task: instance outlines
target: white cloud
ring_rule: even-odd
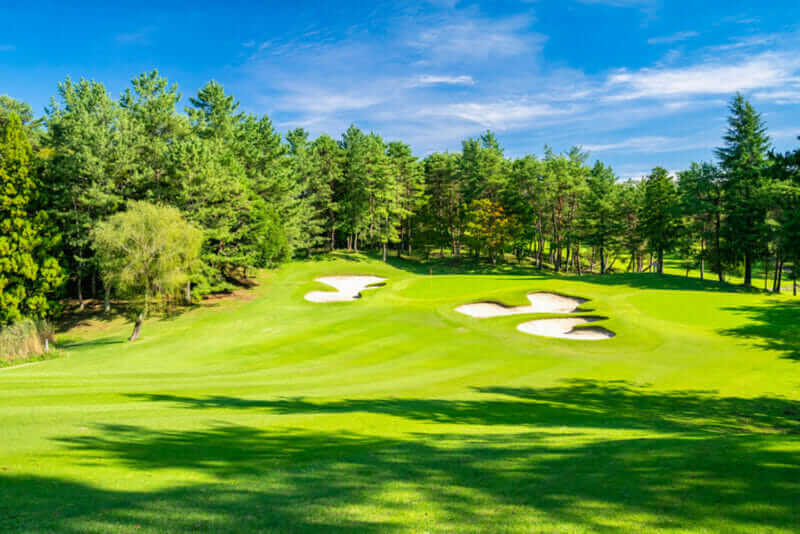
[[[777,34],[766,34],[762,35],[754,35],[742,38],[738,38],[726,44],[710,46],[706,49],[711,52],[721,52],[752,48],[761,47],[774,44],[779,37]]]
[[[800,103],[800,88],[791,88],[787,88],[769,91],[764,91],[758,92],[753,95],[755,99],[770,101],[781,105],[796,104]]]
[[[450,104],[439,108],[430,108],[419,112],[423,116],[436,116],[457,119],[478,124],[487,128],[503,130],[530,124],[532,120],[551,117],[573,115],[580,110],[576,107],[555,106],[548,104],[530,104],[514,100],[487,102],[466,102]]]
[[[314,86],[300,87],[297,92],[291,93],[279,100],[279,108],[287,110],[303,110],[304,112],[330,114],[345,111],[358,110],[371,107],[381,102],[380,98],[364,93],[345,91],[340,92],[318,88]]]
[[[516,56],[536,50],[544,40],[544,36],[531,32],[532,19],[525,15],[499,19],[492,19],[466,14],[444,16],[430,21],[424,21],[423,25],[411,26],[406,43],[423,55],[422,63],[455,63],[466,59],[477,60],[486,60],[493,57],[505,57]]]
[[[795,128],[789,128],[776,130],[772,130],[768,131],[770,137],[775,140],[794,140],[800,138],[800,126]]]
[[[659,3],[655,0],[577,0],[581,3],[586,4],[591,4],[604,5],[612,7],[635,8],[651,8]]]
[[[665,36],[650,38],[647,42],[652,45],[661,44],[670,44],[678,42],[687,40],[698,36],[700,34],[695,31],[685,31]]]
[[[400,15],[379,29],[381,40],[375,38],[375,32],[358,29],[344,34],[316,35],[312,38],[280,36],[260,47],[258,38],[252,47],[240,91],[255,93],[252,99],[261,103],[258,113],[269,113],[281,128],[303,126],[314,136],[325,132],[336,136],[351,124],[411,143],[417,153],[456,148],[461,140],[489,128],[515,140],[508,151],[521,155],[550,142],[564,147],[590,140],[586,148],[609,159],[623,158],[634,166],[622,175],[631,176],[656,164],[654,153],[667,164],[681,153],[714,147],[722,130],[730,93],[742,91],[761,100],[794,102],[800,89],[800,61],[789,45],[764,51],[744,47],[711,53],[710,49],[672,51],[645,68],[589,75],[579,69],[547,63],[541,48],[544,38],[531,30],[532,15],[487,19],[474,7],[428,16]],[[664,37],[655,37],[650,41],[676,42],[694,32],[685,32]],[[714,143],[690,133],[690,138],[680,136],[681,132],[700,132],[707,132]],[[622,2],[632,7],[652,4]]]
[[[474,85],[475,83],[474,79],[468,75],[451,76],[447,75],[420,75],[411,82],[410,87],[414,87],[436,85]]]
[[[649,153],[664,153],[712,147],[714,143],[696,141],[683,138],[675,138],[660,136],[643,136],[626,139],[613,143],[589,145],[584,145],[583,148],[591,152],[604,152],[619,151]]]
[[[616,91],[607,98],[610,100],[627,100],[639,98],[653,98],[682,97],[694,95],[728,94],[738,91],[747,91],[781,86],[791,79],[800,66],[800,58],[794,55],[767,52],[759,55],[729,63],[703,63],[686,67],[657,69],[646,68],[631,72],[623,70],[611,75],[608,80],[608,85]]]

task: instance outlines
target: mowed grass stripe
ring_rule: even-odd
[[[74,342],[63,359],[0,373],[0,426],[9,431],[0,443],[0,530],[4,532],[365,532],[490,532],[527,533],[679,532],[788,533],[800,530],[800,357],[800,339],[792,338],[796,300],[729,291],[676,276],[630,275],[570,278],[541,275],[426,275],[353,255],[345,259],[291,263],[262,278],[251,300],[231,300],[146,324],[141,342],[121,343],[131,327],[119,320],[78,329],[62,336]],[[609,341],[585,342],[540,338],[515,331],[528,315],[479,320],[455,313],[455,306],[483,299],[521,305],[532,291],[552,291],[591,299],[579,314],[609,317],[602,325],[619,334]],[[387,285],[346,304],[313,304],[302,300],[317,276],[366,273],[387,278]]]

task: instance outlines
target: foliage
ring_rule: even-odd
[[[767,205],[766,182],[767,172],[766,165],[770,141],[766,133],[766,128],[760,116],[741,94],[737,94],[731,103],[728,120],[728,129],[723,139],[725,144],[716,151],[723,174],[722,188],[724,193],[723,208],[725,215],[723,231],[727,237],[726,241],[733,254],[743,258],[745,263],[744,285],[750,286],[752,276],[752,261],[763,252],[767,229],[766,224]]]
[[[107,282],[124,294],[130,295],[139,302],[135,309],[137,325],[131,340],[136,339],[141,322],[147,317],[151,300],[160,295],[169,295],[187,283],[189,274],[197,262],[202,241],[202,232],[186,221],[176,208],[165,206],[160,206],[141,201],[131,201],[126,211],[115,214],[97,225],[93,231],[91,237],[102,275]]]
[[[19,117],[11,112],[5,125],[0,131],[0,326],[28,317],[42,318],[50,311],[49,299],[63,280],[61,268],[52,253],[59,240],[52,233],[47,213],[36,210],[39,194],[39,185],[32,173],[31,148]]]
[[[644,181],[644,195],[640,215],[643,235],[646,237],[649,248],[658,254],[658,272],[663,275],[663,263],[664,253],[672,249],[677,243],[681,229],[681,217],[678,193],[674,182],[665,169],[657,166]]]
[[[491,261],[495,263],[502,253],[504,244],[510,237],[513,223],[500,204],[486,198],[477,200],[473,200],[469,207],[466,233],[474,249],[478,251],[486,251]]]

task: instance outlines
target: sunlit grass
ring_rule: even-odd
[[[145,324],[141,342],[123,343],[131,327],[122,320],[97,320],[60,336],[70,341],[65,358],[0,373],[0,531],[5,532],[667,532],[796,532],[800,527],[800,314],[799,301],[676,276],[636,275],[558,277],[508,265],[461,275],[454,265],[423,266],[390,257],[390,266],[356,255],[289,264],[263,280],[251,300],[232,299]],[[536,338],[515,331],[529,316],[474,319],[452,311],[460,304],[488,298],[519,306],[536,289],[590,298],[580,310],[610,318],[599,324],[618,334],[613,340],[590,342]],[[353,303],[311,304],[301,297],[318,286],[312,279],[328,274],[375,274],[389,281]]]

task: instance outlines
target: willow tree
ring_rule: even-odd
[[[122,293],[132,296],[135,327],[128,341],[135,341],[140,335],[142,324],[148,315],[151,302],[159,296],[177,292],[187,281],[189,272],[198,260],[203,238],[202,232],[183,218],[179,210],[173,207],[157,205],[142,201],[130,202],[126,211],[117,213],[96,226],[91,235],[92,241],[104,280]]]

